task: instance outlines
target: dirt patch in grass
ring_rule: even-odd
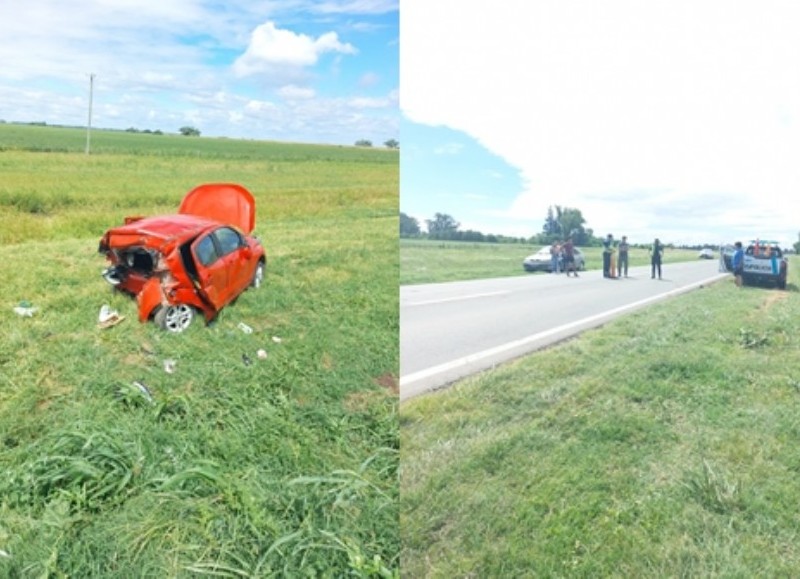
[[[768,294],[768,295],[761,307],[762,310],[768,310],[777,303],[783,301],[787,298],[789,294],[784,291],[776,291]]]
[[[384,402],[387,396],[392,397],[399,396],[399,384],[396,376],[387,373],[374,379],[375,383],[384,389],[381,391],[358,391],[350,393],[346,398],[344,402],[344,407],[351,412],[362,412],[377,404]]]
[[[380,386],[384,388],[391,393],[395,395],[399,395],[399,384],[397,376],[388,373],[380,376],[375,379],[375,383]]]

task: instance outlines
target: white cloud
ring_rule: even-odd
[[[434,148],[433,153],[437,155],[456,155],[460,153],[463,149],[464,145],[460,143],[448,143]]]
[[[288,100],[309,99],[313,98],[315,95],[315,91],[310,88],[300,87],[293,85],[287,85],[278,89],[278,94],[282,97]]]
[[[527,188],[508,209],[508,217],[540,220],[550,204],[580,208],[592,227],[605,231],[638,230],[643,237],[662,227],[675,231],[675,237],[777,231],[789,242],[796,241],[800,208],[800,79],[800,5],[782,0],[723,2],[610,0],[606,2],[509,0],[495,5],[444,0],[434,2],[405,2],[401,14],[401,103],[404,113],[415,122],[453,127],[466,133],[519,169]],[[691,223],[682,206],[705,214],[703,223]]]
[[[390,99],[386,98],[358,97],[349,99],[348,103],[355,109],[383,109],[392,106]]]
[[[309,7],[312,11],[324,14],[380,14],[399,9],[398,0],[346,0],[344,1],[319,1],[311,2]]]
[[[255,114],[267,112],[271,112],[277,110],[276,105],[270,102],[264,101],[251,100],[245,105],[244,109],[249,113],[253,113]]]
[[[360,77],[358,82],[358,86],[368,88],[373,86],[377,84],[380,80],[379,75],[373,72],[367,72]]]
[[[274,0],[260,4],[247,0],[229,0],[223,3],[194,0],[35,0],[31,2],[0,2],[0,120],[80,125],[86,121],[90,72],[95,74],[93,126],[108,128],[132,127],[173,131],[193,118],[204,135],[268,138],[278,134],[282,139],[315,142],[352,143],[356,138],[384,139],[396,136],[397,99],[393,100],[395,110],[379,109],[382,115],[371,127],[373,132],[365,135],[363,123],[348,128],[346,120],[364,111],[360,98],[374,98],[373,87],[360,86],[357,79],[370,78],[365,66],[379,70],[383,61],[394,70],[397,56],[387,51],[376,60],[351,58],[360,43],[383,42],[397,37],[396,0],[367,2],[296,0]],[[317,118],[304,119],[302,134],[292,135],[294,110],[290,100],[319,101],[311,110],[321,118],[337,113],[338,119],[325,119],[325,136],[313,133]],[[340,58],[338,77],[328,68],[318,66],[325,54]],[[257,113],[246,107],[249,101],[264,103]],[[239,55],[239,70],[249,75],[236,77],[233,63]],[[334,101],[349,93],[353,103]],[[335,110],[324,111],[325,103],[333,103]],[[376,86],[385,91],[385,77]],[[341,133],[332,132],[335,122]],[[349,42],[339,38],[347,32]]]
[[[308,67],[316,64],[321,54],[328,52],[348,54],[356,54],[357,50],[350,44],[340,42],[335,32],[328,32],[315,39],[307,35],[295,33],[289,30],[280,29],[272,22],[266,22],[255,29],[251,36],[250,43],[246,51],[234,64],[234,71],[241,76],[246,76],[269,70],[276,66],[301,67]]]

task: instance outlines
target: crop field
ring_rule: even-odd
[[[0,322],[0,538],[0,577],[138,577],[399,576],[398,474],[398,156],[397,151],[93,131],[91,155],[84,154],[85,132],[77,129],[0,125]],[[100,275],[106,261],[96,250],[101,233],[129,216],[175,212],[184,194],[200,183],[225,181],[245,185],[257,199],[256,231],[269,254],[264,286],[246,292],[208,327],[198,320],[184,334],[174,335],[137,321],[136,301],[114,293]],[[97,327],[98,312],[105,303],[127,318],[107,330]],[[25,300],[36,310],[32,317],[19,316],[13,309]],[[252,334],[239,330],[240,322],[252,327]]]

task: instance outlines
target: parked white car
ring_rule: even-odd
[[[530,272],[541,271],[552,272],[552,257],[550,251],[550,246],[545,246],[533,254],[526,257],[523,261],[523,267],[525,271]],[[581,271],[585,269],[585,258],[580,249],[574,248],[575,269]],[[559,270],[563,272],[563,265],[560,261]]]
[[[703,248],[698,254],[698,258],[701,259],[714,259],[714,253],[712,249],[708,248]]]

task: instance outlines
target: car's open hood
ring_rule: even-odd
[[[189,192],[184,198],[177,213],[203,217],[238,227],[245,233],[251,233],[255,226],[255,199],[249,191],[240,185],[225,183],[212,183],[198,186]]]

